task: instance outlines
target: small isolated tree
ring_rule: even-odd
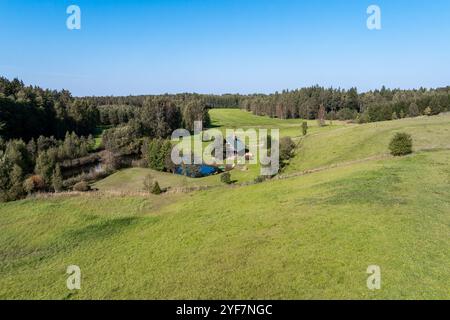
[[[158,195],[162,193],[162,191],[159,185],[158,181],[155,180],[153,184],[153,186],[151,192],[153,194]]]
[[[320,105],[318,113],[318,123],[320,127],[325,126],[326,123],[325,122],[326,111],[324,105]]]
[[[226,184],[230,184],[232,183],[231,178],[231,174],[228,172],[224,172],[220,177],[221,182]]]
[[[279,157],[281,161],[289,160],[292,156],[296,146],[292,139],[289,137],[282,137],[279,142]]]
[[[432,114],[432,110],[431,107],[427,107],[426,109],[425,107],[424,114],[424,115],[429,116],[433,115]]]
[[[307,134],[308,128],[308,124],[305,120],[302,124],[302,132],[303,136],[306,136]]]
[[[405,155],[410,154],[412,153],[412,149],[413,143],[412,139],[410,135],[406,133],[397,133],[393,138],[390,143],[389,146],[390,151],[393,156],[401,156]]]
[[[82,181],[77,183],[73,186],[73,190],[75,191],[82,192],[86,192],[91,190],[91,188],[87,182],[86,181]]]

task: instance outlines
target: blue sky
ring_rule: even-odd
[[[171,93],[180,92],[221,93],[235,92],[244,93],[262,92],[267,93],[317,84],[345,88],[356,86],[362,91],[383,86],[404,88],[450,86],[450,1],[446,0],[371,0],[288,1],[284,0],[156,0],[151,1],[125,0],[106,1],[96,0],[0,0],[0,74],[9,78],[18,77],[26,83],[54,89],[68,89],[75,95],[114,95]],[[379,5],[382,12],[382,31],[369,31],[366,26],[366,8],[373,3]],[[81,30],[68,30],[66,26],[66,8],[73,3],[81,8]]]

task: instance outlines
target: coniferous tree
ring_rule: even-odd
[[[53,172],[52,179],[52,186],[55,192],[61,192],[63,188],[63,178],[61,173],[61,169],[59,164],[56,164],[55,168]]]

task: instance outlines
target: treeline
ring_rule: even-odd
[[[128,105],[121,105],[103,106],[99,107],[102,125],[112,125],[114,127],[103,132],[103,144],[106,149],[115,153],[123,155],[138,154],[142,144],[142,138],[146,137],[157,139],[164,139],[170,137],[173,131],[180,128],[184,128],[192,132],[194,129],[194,121],[202,121],[204,127],[210,127],[210,120],[207,106],[200,100],[192,100],[180,106],[166,97],[147,97],[141,107],[132,107]]]
[[[36,138],[40,136],[53,136],[59,139],[64,138],[66,132],[75,132],[79,135],[87,135],[94,132],[99,120],[99,116],[98,109],[94,106],[89,104],[85,101],[73,98],[69,92],[65,90],[60,91],[50,90],[45,90],[38,87],[26,86],[22,82],[17,79],[10,81],[6,78],[0,77],[0,136],[7,140],[20,138],[27,142],[32,138]]]
[[[395,119],[408,116],[412,117],[425,114],[437,114],[441,112],[450,110],[450,87],[435,89],[417,89],[411,90],[389,89],[383,87],[379,90],[359,93],[356,88],[344,89],[327,88],[316,86],[294,90],[286,90],[272,94],[261,94],[241,95],[237,94],[217,95],[185,94],[154,96],[102,97],[88,97],[82,98],[90,104],[98,106],[103,110],[110,108],[107,116],[103,117],[105,124],[114,124],[127,122],[130,117],[136,117],[135,111],[144,106],[148,100],[165,99],[172,102],[182,109],[194,101],[199,101],[207,108],[241,108],[252,112],[257,115],[266,115],[283,119],[295,118],[316,119],[321,105],[325,108],[327,119],[352,120],[363,122],[371,122]],[[107,112],[101,112],[103,116]]]
[[[147,98],[142,107],[138,107],[129,105],[103,105],[98,107],[100,116],[100,124],[115,126],[126,124],[133,120],[145,123],[143,125],[149,129],[148,134],[156,137],[167,136],[167,132],[161,132],[161,129],[153,128],[150,121],[158,121],[163,123],[159,126],[164,126],[174,128],[174,124],[179,126],[176,128],[185,128],[189,130],[193,130],[194,121],[202,121],[204,126],[210,125],[210,120],[208,112],[208,108],[202,100],[193,100],[181,105],[165,97],[155,97],[153,98]]]
[[[267,95],[252,95],[240,98],[240,107],[256,114],[285,119],[293,118],[316,119],[320,108],[324,106],[327,119],[354,120],[361,122],[370,122],[397,119],[408,116],[412,117],[425,114],[431,115],[450,110],[450,87],[435,89],[401,90],[397,89],[391,90],[384,87],[380,90],[371,91],[359,94],[355,87],[348,90],[327,88],[315,86],[313,87]]]
[[[179,106],[186,105],[190,102],[195,101],[201,101],[207,108],[238,108],[240,104],[241,98],[244,96],[237,94],[211,95],[207,94],[185,93],[178,94],[150,95],[124,96],[85,97],[81,99],[89,104],[100,107],[100,106],[111,105],[127,105],[137,107],[143,107],[147,100],[163,98],[172,102]]]
[[[0,138],[0,201],[9,201],[19,199],[34,192],[53,191],[59,192],[65,187],[61,170],[60,163],[65,160],[79,158],[88,155],[95,147],[95,141],[92,136],[86,137],[80,137],[74,133],[67,133],[63,140],[58,140],[53,137],[47,137],[41,136],[37,139],[32,138],[27,144],[21,139],[13,139],[6,141]]]

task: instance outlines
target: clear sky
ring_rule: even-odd
[[[362,91],[383,86],[404,88],[450,86],[450,0],[317,0],[313,1],[261,0],[110,0],[0,0],[0,75],[10,78],[18,77],[26,83],[54,89],[68,89],[75,95],[116,95],[188,92],[211,93],[267,93],[317,84],[345,88],[356,86]],[[367,7],[375,3],[381,8],[382,29],[378,31],[367,30]],[[68,30],[66,26],[66,8],[73,3],[81,8],[81,30]]]

